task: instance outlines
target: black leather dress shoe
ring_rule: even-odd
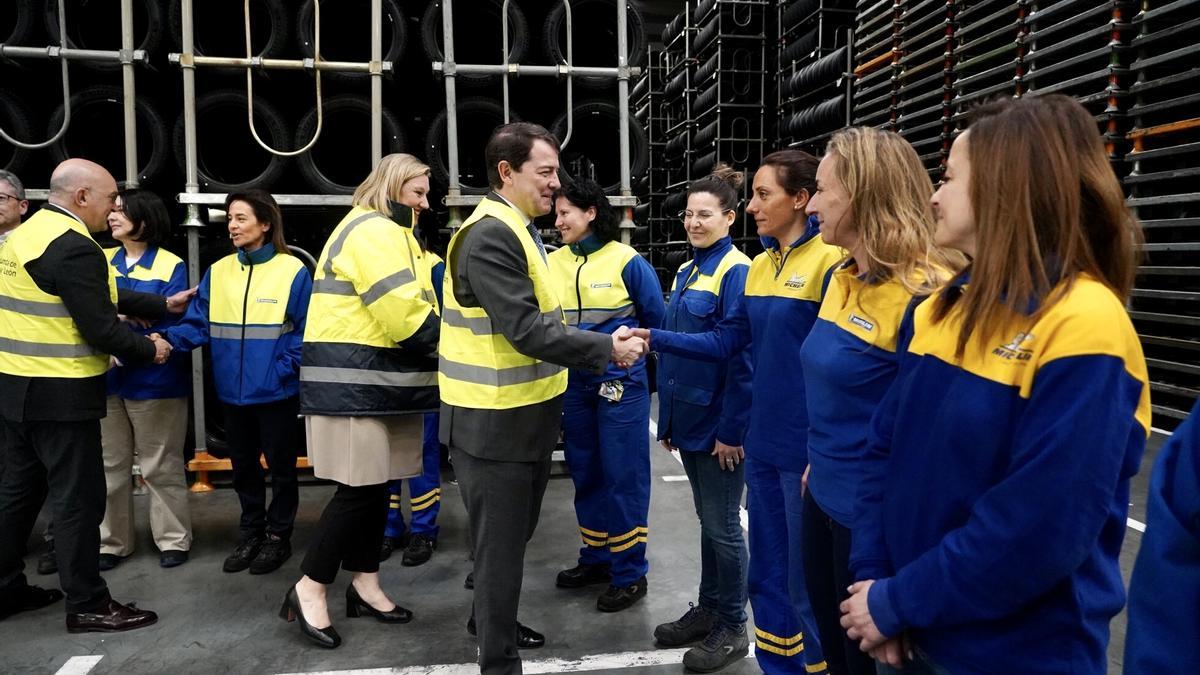
[[[648,585],[645,575],[629,586],[619,586],[611,585],[598,597],[597,606],[600,611],[607,612],[614,612],[623,610],[631,606],[647,594]]]
[[[545,637],[540,633],[518,622],[517,626],[518,630],[518,636],[517,645],[519,649],[534,649],[539,648],[545,645]],[[467,622],[467,630],[470,635],[476,636],[477,632],[474,614]]]
[[[611,580],[610,566],[606,564],[597,564],[593,565],[579,564],[576,567],[558,572],[555,585],[562,588],[577,588],[595,584],[608,584]]]
[[[89,612],[67,613],[66,624],[69,633],[96,632],[123,632],[148,626],[157,622],[157,614],[152,611],[138,609],[134,604],[124,605],[114,600],[110,599],[106,605],[98,609]]]
[[[332,625],[324,628],[317,628],[308,623],[303,614],[294,585],[286,594],[279,613],[279,617],[290,623],[298,621],[302,634],[315,644],[323,648],[332,649],[340,646],[342,641],[339,635]]]
[[[20,612],[33,611],[46,607],[60,600],[64,597],[62,592],[57,589],[44,589],[38,586],[26,585],[19,590],[12,593],[7,601],[0,606],[0,620]]]
[[[123,561],[124,557],[113,554],[99,554],[99,571],[108,571],[114,569]]]
[[[189,551],[175,550],[168,550],[160,553],[160,566],[164,568],[174,568],[187,562],[189,558]]]
[[[365,614],[373,617],[380,622],[400,624],[407,623],[412,620],[413,615],[411,611],[396,604],[391,610],[381,612],[362,599],[352,584],[346,590],[346,614],[348,618],[357,618]]]

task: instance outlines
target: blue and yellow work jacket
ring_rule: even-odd
[[[1200,571],[1200,403],[1198,399],[1186,421],[1177,428],[1156,459],[1150,483],[1147,505],[1147,522],[1130,584],[1124,666],[1127,673],[1200,673]]]
[[[1102,283],[1084,274],[1055,290],[1062,295],[1040,313],[1012,315],[1002,333],[975,330],[961,353],[956,350],[962,317],[955,309],[939,322],[932,315],[941,294],[961,292],[965,274],[915,308],[911,340],[894,383],[873,418],[868,448],[861,463],[850,568],[858,580],[876,579],[867,598],[874,623],[886,637],[904,632],[938,664],[953,673],[1105,674],[1110,620],[1125,604],[1118,559],[1125,534],[1132,476],[1137,472],[1150,428],[1149,383],[1140,343],[1121,299]]]
[[[774,239],[763,238],[765,251],[754,258],[749,269],[743,298],[729,318],[721,321],[708,333],[690,334],[653,331],[651,345],[656,350],[701,360],[725,361],[749,346],[754,368],[750,417],[743,444],[747,455],[783,470],[803,471],[807,461],[807,413],[799,350],[817,318],[821,300],[834,268],[843,256],[841,250],[822,242],[816,218],[810,218],[806,232],[789,246],[783,247]]]
[[[312,282],[309,272],[295,255],[277,254],[270,243],[249,254],[242,250],[221,259],[207,271],[192,302],[180,323],[169,330],[166,336],[174,348],[186,352],[210,343],[215,388],[221,401],[234,405],[251,405],[287,399],[298,394],[302,343]]]
[[[110,369],[107,376],[107,394],[130,400],[149,400],[187,397],[190,392],[190,360],[183,353],[173,354],[165,365],[123,366]],[[150,246],[136,262],[127,266],[124,247],[107,248],[106,254],[115,273],[117,288],[168,296],[187,289],[186,265],[178,256],[157,246]],[[179,322],[178,316],[168,314],[146,329],[133,329],[140,334],[163,333]]]
[[[633,248],[617,241],[602,242],[592,234],[578,242],[560,248],[548,255],[548,263],[567,323],[580,329],[610,334],[622,327],[658,328],[661,324],[665,310],[661,286],[653,269]],[[574,370],[570,371],[569,386],[594,387],[605,381],[623,379],[646,383],[645,360],[640,360],[628,370],[612,364],[600,375]]]
[[[660,358],[657,376],[659,402],[658,437],[683,451],[711,452],[717,440],[731,446],[741,446],[749,414],[752,370],[749,350],[743,350],[726,363],[696,360],[665,354]],[[751,259],[733,246],[731,237],[726,236],[706,248],[695,250],[693,259],[681,265],[674,280],[663,326],[664,330],[684,333],[705,333],[732,315],[743,294]]]
[[[858,482],[858,464],[865,451],[870,420],[898,372],[901,333],[911,334],[913,296],[898,279],[875,284],[859,273],[856,263],[849,261],[834,273],[820,308],[818,318],[800,352],[809,418],[808,453],[810,468],[808,487],[814,499],[824,512],[844,527],[852,529],[854,503]]]

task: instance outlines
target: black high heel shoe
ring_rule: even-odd
[[[279,613],[279,617],[290,623],[298,619],[301,631],[304,636],[320,647],[328,649],[338,648],[342,641],[339,635],[332,625],[325,628],[317,628],[308,623],[303,614],[299,600],[294,585],[286,594]]]
[[[357,618],[365,614],[373,617],[379,621],[385,623],[403,624],[412,620],[414,613],[396,604],[392,610],[382,612],[376,609],[362,599],[352,584],[346,590],[346,614],[348,618]]]

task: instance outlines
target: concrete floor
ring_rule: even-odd
[[[299,564],[313,526],[332,491],[328,485],[305,484],[293,542],[296,553],[281,570],[266,576],[221,573],[221,562],[236,544],[237,499],[231,488],[191,497],[195,536],[190,563],[168,571],[159,568],[145,513],[147,499],[138,497],[139,551],[106,576],[115,598],[158,611],[161,620],[154,627],[115,636],[65,633],[61,604],[39,612],[19,615],[0,623],[0,673],[56,673],[72,656],[103,656],[90,673],[285,673],[377,668],[373,673],[469,673],[476,654],[474,641],[463,628],[470,610],[470,594],[461,584],[470,567],[465,531],[465,516],[456,485],[444,485],[439,548],[431,562],[413,569],[401,566],[398,554],[382,565],[383,584],[394,600],[416,612],[413,623],[389,627],[368,619],[346,620],[342,595],[349,576],[343,574],[331,590],[331,613],[345,644],[336,651],[308,647],[294,624],[286,624],[275,616],[285,591],[299,576]],[[593,672],[664,674],[684,672],[680,664],[638,666],[655,656],[652,627],[680,615],[695,597],[699,571],[698,527],[686,481],[664,481],[663,476],[683,476],[682,466],[653,444],[649,594],[646,600],[619,614],[603,614],[594,609],[599,587],[569,591],[554,587],[556,571],[572,564],[579,542],[572,505],[573,488],[568,477],[555,477],[548,488],[539,528],[527,552],[521,621],[547,634],[547,647],[524,653],[527,673],[584,669],[569,664],[587,656],[634,652],[638,655],[621,657],[622,668],[588,667]],[[1155,437],[1135,483],[1131,518],[1144,522],[1146,484],[1159,439]],[[1109,673],[1119,674],[1125,633],[1124,613],[1113,620]],[[1127,581],[1141,536],[1129,528],[1120,565]],[[57,578],[34,575],[35,557],[29,557],[27,570],[32,582],[57,588]],[[752,657],[723,671],[735,675],[759,671]],[[462,664],[460,668],[431,668],[430,664]],[[560,658],[562,663],[531,663]]]

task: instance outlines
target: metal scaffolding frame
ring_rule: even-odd
[[[432,64],[434,71],[442,75],[445,81],[447,111],[448,193],[444,203],[450,207],[449,227],[454,230],[462,224],[461,207],[477,205],[483,196],[462,194],[459,179],[459,157],[456,78],[458,74],[502,75],[503,81],[504,120],[509,119],[508,77],[520,75],[567,78],[569,102],[571,95],[573,78],[577,76],[616,78],[617,84],[620,166],[620,195],[609,198],[613,205],[621,208],[622,216],[620,227],[622,241],[628,245],[635,227],[632,217],[632,208],[638,202],[631,189],[629,122],[629,78],[639,76],[642,69],[628,66],[627,4],[625,0],[616,1],[617,25],[617,67],[582,67],[572,65],[573,29],[570,0],[563,0],[567,37],[567,63],[551,66],[513,64],[509,62],[509,52],[507,22],[509,0],[504,0],[501,13],[502,35],[502,62],[498,64],[459,64],[454,61],[453,0],[442,0],[443,60]],[[562,145],[568,144],[573,123],[573,111],[570,102],[567,109],[567,138]]]

